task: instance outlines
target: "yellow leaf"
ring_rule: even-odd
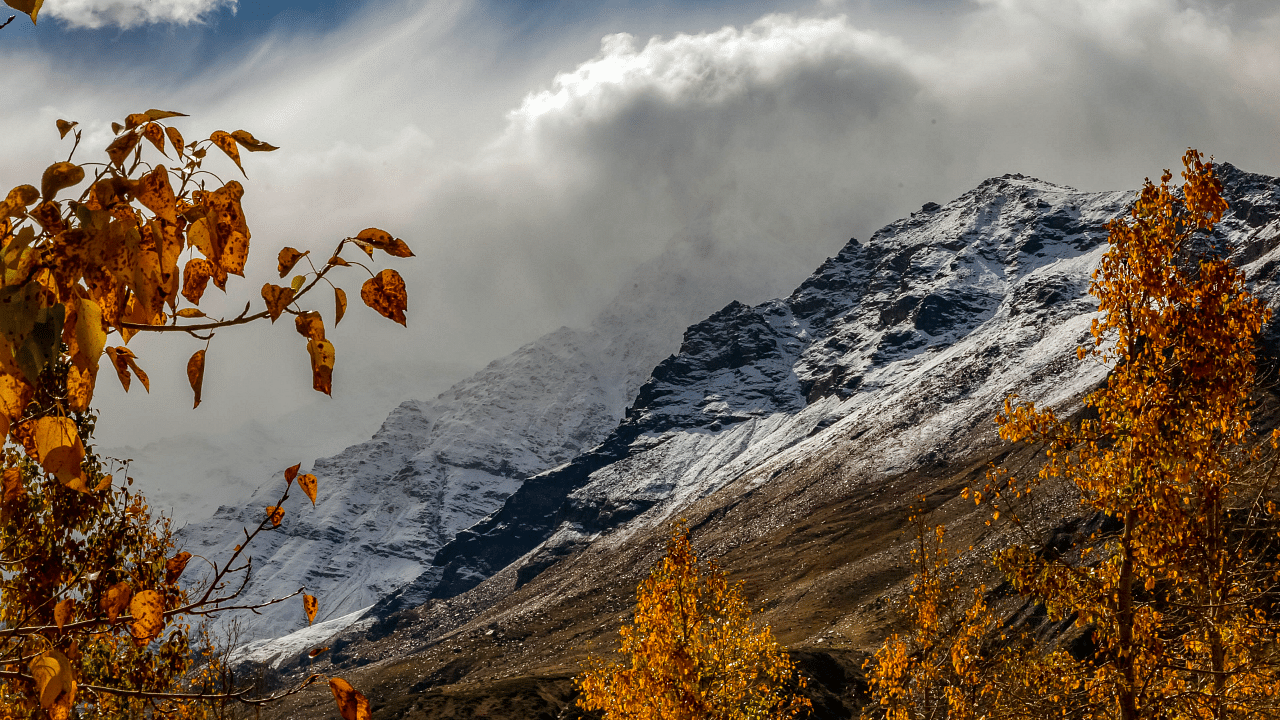
[[[194,392],[194,400],[193,409],[199,405],[201,400],[202,385],[205,366],[205,350],[201,349],[192,355],[187,364],[187,374],[190,385]]]
[[[106,331],[100,306],[93,300],[83,298],[75,300],[76,310],[75,338],[79,351],[87,362],[89,368],[96,372],[99,358],[105,346],[106,336]]]
[[[310,356],[313,376],[313,389],[332,396],[332,372],[335,361],[335,348],[329,341],[321,339],[311,339],[308,343],[308,352]]]
[[[77,185],[84,180],[85,174],[83,168],[70,162],[59,162],[51,165],[43,172],[41,183],[41,194],[45,200],[52,200],[60,190]]]
[[[164,607],[163,596],[155,590],[144,590],[133,596],[129,606],[133,621],[130,627],[130,632],[134,639],[141,644],[146,644],[158,636],[165,625],[163,614]]]
[[[292,300],[294,293],[292,289],[278,286],[267,282],[262,289],[262,296],[267,305],[267,309],[273,323],[277,320]]]
[[[407,307],[407,293],[403,280],[395,270],[388,268],[366,281],[361,288],[361,298],[365,304],[382,315],[402,325],[406,325],[405,311]]]
[[[84,456],[84,448],[76,428],[75,422],[69,418],[45,416],[33,422],[33,440],[37,453],[37,459],[45,471],[55,476],[65,484],[81,476],[81,462]]]
[[[335,287],[335,327],[341,320],[346,312],[347,300],[346,295],[343,289]]]
[[[317,493],[317,488],[318,482],[316,476],[312,474],[301,474],[297,478],[299,486],[311,501],[314,507],[316,501]]]
[[[171,224],[177,224],[176,197],[171,185],[167,169],[162,165],[157,165],[153,171],[143,176],[134,186],[134,193],[140,203],[160,218]]]
[[[35,25],[37,21],[37,16],[44,0],[5,0],[6,5],[26,14],[31,18]]]
[[[71,661],[60,650],[50,649],[36,657],[30,664],[29,669],[35,684],[40,706],[47,710],[53,706],[60,696],[67,695],[67,704],[74,699],[75,685]]]
[[[68,598],[61,601],[56,604],[53,612],[55,624],[61,632],[66,624],[72,620],[74,614],[75,600]]]
[[[308,619],[309,625],[313,623],[318,610],[318,604],[316,599],[314,596],[307,594],[303,594],[303,600],[304,610]]]
[[[32,397],[33,388],[15,375],[0,373],[0,439],[8,434],[11,422],[15,421],[22,417],[26,408]]]
[[[9,467],[4,469],[2,476],[3,493],[0,497],[0,519],[7,521],[18,511],[20,502],[26,497],[26,493],[20,468],[16,467]]]
[[[266,511],[268,518],[272,524],[272,527],[279,527],[283,519],[285,512],[283,508],[278,506],[267,506]]]
[[[340,714],[344,720],[371,720],[371,713],[369,703],[363,694],[356,690],[344,679],[334,677],[328,681]]]
[[[206,317],[205,313],[199,309],[193,308],[184,308],[179,310],[174,314],[178,317],[190,319]]]
[[[302,288],[305,283],[306,279],[304,275],[296,275],[291,281],[290,288],[296,293]]]
[[[245,174],[240,160],[238,147],[234,138],[229,134],[224,131],[216,131],[211,134],[209,139],[234,162],[244,175]]]

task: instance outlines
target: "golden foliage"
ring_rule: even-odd
[[[574,680],[580,693],[578,705],[584,709],[602,711],[608,720],[690,720],[744,718],[793,718],[810,706],[808,700],[794,693],[807,684],[766,627],[758,627],[752,620],[740,585],[729,585],[725,574],[713,565],[704,571],[698,564],[687,529],[677,525],[668,543],[666,556],[638,588],[634,623],[622,628],[620,653],[625,660],[613,664],[592,656],[584,673]]]

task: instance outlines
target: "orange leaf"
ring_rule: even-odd
[[[278,506],[267,506],[266,511],[268,518],[271,522],[273,527],[279,527],[283,519],[285,512],[283,508]]]
[[[110,622],[114,623],[119,615],[129,604],[132,593],[131,587],[126,582],[119,582],[109,587],[103,596],[100,603],[101,608],[107,615]]]
[[[35,684],[41,708],[49,710],[63,697],[62,705],[67,706],[73,701],[76,687],[71,662],[60,650],[51,649],[34,658],[28,667]]]
[[[294,293],[291,288],[277,286],[267,282],[262,289],[262,296],[266,303],[269,314],[273,323],[277,320],[292,300]]]
[[[388,232],[375,228],[367,228],[359,233],[356,238],[367,243],[374,248],[382,250],[393,256],[400,257],[413,257],[413,253],[403,241],[397,238],[393,238]]]
[[[137,364],[133,353],[121,347],[120,350],[126,350],[127,354],[118,352],[117,356],[123,356],[125,361],[144,386],[144,388],[149,394],[149,379],[147,375]]]
[[[310,356],[313,375],[313,389],[332,396],[332,372],[335,361],[335,348],[328,340],[311,339],[308,343],[308,351]]]
[[[303,594],[303,600],[304,610],[308,619],[309,625],[313,623],[318,610],[318,603],[315,597],[308,594]]]
[[[164,132],[161,126],[154,122],[149,122],[142,126],[142,135],[155,146],[155,148],[167,157],[164,147],[164,141],[165,137]]]
[[[325,331],[321,317],[318,312],[308,311],[295,316],[295,327],[298,333],[309,339],[321,340],[325,340]]]
[[[211,134],[209,139],[234,162],[244,175],[245,174],[240,160],[238,147],[234,138],[229,134],[224,131],[216,131]]]
[[[157,637],[163,629],[165,623],[163,613],[164,608],[163,597],[160,593],[154,590],[145,590],[133,596],[129,606],[133,621],[130,627],[130,632],[134,639],[141,644],[147,643]]]
[[[314,507],[316,501],[318,480],[314,474],[304,474],[297,477],[297,480],[300,487],[311,501]]]
[[[329,684],[341,716],[345,720],[371,720],[370,704],[363,694],[353,688],[346,680],[339,678],[330,678]]]
[[[68,598],[61,601],[55,606],[53,614],[56,627],[61,631],[67,623],[73,619],[75,602],[72,598]]]
[[[228,273],[243,276],[243,269],[246,263],[249,246],[249,236],[238,230],[233,230],[225,236],[222,254],[220,260],[220,265]]]
[[[137,133],[131,131],[118,137],[108,146],[107,152],[112,162],[117,166],[123,168],[123,165],[130,152],[132,152],[139,141],[140,137]]]
[[[366,281],[361,288],[361,298],[365,304],[382,315],[402,325],[406,325],[405,311],[407,307],[407,293],[402,277],[394,270],[388,268]]]
[[[43,469],[65,483],[81,476],[81,463],[85,452],[74,421],[69,418],[45,416],[34,421],[32,438],[35,445],[37,458]]]
[[[187,375],[190,385],[194,392],[194,400],[193,409],[199,405],[201,401],[202,384],[205,367],[205,356],[206,350],[202,349],[193,354],[189,360],[187,366]]]
[[[329,649],[328,645],[323,647],[318,647],[311,649],[308,653],[308,658],[314,658],[327,651]]]
[[[165,128],[165,132],[169,140],[177,155],[181,158],[184,154],[185,148],[183,138],[180,132],[175,128],[170,126]]]
[[[175,315],[180,318],[191,319],[206,317],[206,314],[201,310],[194,308],[184,308],[177,311]]]
[[[242,130],[236,130],[229,135],[249,152],[268,152],[278,149],[277,147],[265,142],[259,141],[249,132]]]
[[[345,314],[347,303],[346,293],[343,289],[335,287],[335,326],[339,323]]]
[[[192,556],[190,552],[182,551],[173,557],[166,560],[166,575],[165,584],[171,584],[177,581],[184,571],[189,561]]]
[[[193,258],[187,262],[183,272],[183,281],[182,294],[188,301],[198,305],[210,278],[214,272],[214,265],[204,258]]]
[[[22,477],[21,469],[17,467],[9,467],[4,469],[2,476],[3,493],[0,497],[0,519],[8,521],[18,509],[18,503],[26,497],[26,492]]]
[[[283,247],[278,254],[278,271],[281,278],[285,277],[302,257],[306,256],[309,252],[300,252],[294,248],[290,247]]]
[[[285,470],[285,476],[287,483],[292,483],[297,476],[300,468],[301,462],[290,467]]]
[[[84,180],[85,174],[83,169],[79,166],[69,162],[59,162],[47,167],[42,176],[41,194],[46,201],[53,199],[60,190],[77,185]]]

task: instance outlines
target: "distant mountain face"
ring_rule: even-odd
[[[691,320],[705,314],[718,290],[700,289],[691,281],[702,253],[697,241],[675,240],[664,254],[640,268],[620,295],[584,330],[561,328],[499,360],[429,401],[406,401],[393,410],[371,439],[314,463],[321,485],[317,507],[290,507],[281,529],[261,534],[251,546],[255,576],[243,598],[256,603],[288,594],[304,586],[321,600],[320,623],[360,612],[430,569],[434,553],[458,533],[493,512],[526,478],[567,462],[602,441],[616,425],[654,365],[678,345],[680,333]],[[283,477],[234,506],[222,506],[212,516],[181,529],[178,540],[188,551],[211,558],[225,557],[243,538],[242,527],[256,525],[283,488]],[[236,616],[248,639],[268,640],[306,626],[298,605],[287,603]],[[425,598],[402,592],[394,597],[396,608]]]
[[[680,351],[656,366],[623,421],[600,446],[524,483],[497,511],[440,549],[433,569],[418,579],[419,593],[438,598],[454,597],[514,563],[516,587],[589,544],[621,542],[639,528],[652,527],[737,479],[756,485],[836,440],[856,440],[858,462],[843,470],[847,481],[887,476],[957,457],[969,449],[957,443],[980,423],[987,423],[1011,391],[1042,404],[1061,405],[1077,399],[1105,376],[1104,367],[1074,361],[1074,349],[1087,340],[1097,301],[1087,294],[1091,273],[1106,249],[1106,222],[1125,213],[1135,194],[1128,192],[1087,193],[1018,175],[991,179],[943,207],[933,203],[877,232],[866,245],[853,240],[788,297],[751,307],[735,302],[687,330]],[[1276,276],[1273,234],[1262,231],[1280,216],[1280,184],[1224,164],[1219,168],[1232,209],[1216,234],[1264,286]]]

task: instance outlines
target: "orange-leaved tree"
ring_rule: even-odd
[[[1108,365],[1107,384],[1084,399],[1093,416],[1074,422],[1061,421],[1052,411],[1010,399],[997,419],[1002,439],[1046,445],[1048,459],[1035,478],[1019,479],[1002,469],[991,472],[984,495],[999,504],[1021,495],[1035,485],[1057,477],[1077,487],[1084,510],[1110,518],[1113,531],[1084,538],[1085,547],[1052,559],[1020,545],[998,553],[997,563],[1019,592],[1046,607],[1051,618],[1070,618],[1091,631],[1096,651],[1078,661],[1062,653],[1044,656],[1070,684],[1078,705],[1060,704],[1053,714],[1065,717],[1167,718],[1219,718],[1271,716],[1280,711],[1280,666],[1277,662],[1280,632],[1272,609],[1277,599],[1276,519],[1270,498],[1276,468],[1263,454],[1276,446],[1276,435],[1260,440],[1253,426],[1256,371],[1255,341],[1270,311],[1246,289],[1245,278],[1210,234],[1227,206],[1213,166],[1191,149],[1185,154],[1181,192],[1168,184],[1173,176],[1167,170],[1158,185],[1147,181],[1127,218],[1109,223],[1109,248],[1090,285],[1103,316],[1092,323],[1093,344],[1078,353]]]
[[[5,707],[21,715],[171,714],[182,701],[263,700],[244,690],[179,689],[189,681],[189,622],[232,607],[249,572],[244,545],[223,562],[210,558],[208,583],[189,595],[176,584],[190,555],[164,556],[173,549],[167,531],[136,493],[130,495],[92,451],[93,395],[104,358],[127,392],[135,379],[149,391],[149,379],[128,343],[139,332],[188,335],[204,342],[185,366],[196,406],[200,405],[207,352],[216,330],[289,316],[308,353],[314,389],[331,395],[335,350],[319,311],[308,305],[320,289],[331,288],[332,323],[336,325],[346,313],[347,295],[330,278],[338,268],[361,267],[369,276],[360,289],[361,301],[382,315],[404,326],[407,300],[404,282],[394,269],[371,270],[376,251],[395,257],[413,256],[406,243],[375,227],[339,240],[326,258],[285,246],[273,256],[282,284],[268,283],[233,317],[209,317],[199,306],[210,284],[226,293],[231,276],[244,276],[252,233],[241,204],[245,189],[237,180],[224,180],[204,165],[215,148],[243,174],[240,153],[276,150],[245,131],[214,131],[206,138],[187,143],[173,121],[182,113],[148,109],[111,125],[115,135],[102,162],[75,162],[83,135],[74,121],[58,120],[57,131],[74,142],[66,160],[47,167],[35,184],[17,185],[0,202],[0,435],[5,439],[0,520],[4,569],[0,583],[0,697],[25,699]],[[286,472],[287,488],[246,539],[279,526],[293,481],[315,502],[317,481],[294,466]],[[368,702],[343,680],[329,682],[346,720],[369,716]],[[41,2],[5,0],[35,19]],[[304,612],[314,619],[317,600],[304,595]],[[368,257],[349,257],[354,248]]]
[[[808,700],[796,692],[807,684],[767,628],[755,625],[740,585],[730,585],[725,574],[713,564],[704,569],[698,562],[687,527],[676,525],[668,542],[666,555],[638,588],[634,621],[621,629],[620,662],[609,663],[592,655],[583,674],[575,678],[581,709],[601,711],[608,720],[726,720],[742,718],[792,718],[811,706]]]

